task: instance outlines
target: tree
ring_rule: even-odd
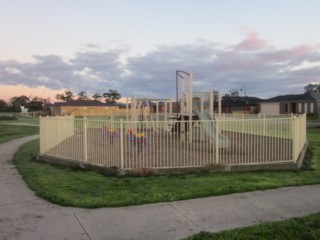
[[[101,97],[102,98],[101,94],[97,93],[96,92],[93,96],[92,94],[92,98],[95,100],[100,101]]]
[[[305,93],[314,92],[320,92],[320,84],[314,83],[307,83],[309,84],[304,87]]]
[[[103,97],[105,98],[105,102],[108,103],[114,103],[121,98],[121,94],[116,91],[118,90],[114,90],[110,89],[107,93],[103,93]]]
[[[33,111],[48,110],[49,108],[50,102],[50,98],[45,99],[36,96],[31,99],[27,106],[29,111]]]
[[[16,96],[11,98],[10,101],[12,108],[13,111],[20,112],[21,108],[21,106],[27,107],[28,104],[30,100],[27,96],[23,95],[19,96]]]
[[[89,98],[87,94],[87,92],[83,91],[82,91],[78,93],[78,100],[89,100]]]
[[[74,95],[72,91],[69,90],[65,90],[65,92],[61,94],[56,94],[56,96],[55,96],[57,100],[60,100],[68,102],[73,100]]]
[[[224,95],[226,96],[235,97],[239,97],[240,93],[239,95],[239,90],[237,89],[233,89],[228,91],[230,92]]]
[[[7,111],[8,107],[8,104],[5,100],[1,99],[0,100],[0,112],[4,112]]]

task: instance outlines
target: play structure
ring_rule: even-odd
[[[156,131],[159,131],[159,121],[166,121],[166,125],[162,127],[168,132],[176,133],[180,135],[180,141],[187,141],[191,143],[196,140],[193,132],[195,128],[202,128],[201,139],[207,137],[214,145],[217,134],[219,137],[219,148],[227,149],[229,144],[228,141],[228,137],[221,134],[219,130],[216,129],[214,117],[214,103],[217,102],[217,108],[218,110],[217,117],[221,116],[221,93],[213,90],[206,92],[194,92],[193,87],[192,72],[188,73],[184,71],[176,70],[176,100],[175,104],[171,99],[157,99],[137,98],[127,99],[126,108],[127,106],[127,121],[130,120],[135,123],[132,127],[135,131],[139,131],[137,125],[139,121],[148,123],[149,128],[151,128]],[[187,80],[189,80],[189,84],[185,84]],[[181,82],[181,86],[179,92],[179,84]],[[137,134],[145,134],[144,132],[140,132]],[[186,89],[186,85],[188,85],[188,89]],[[199,124],[195,121],[199,121]]]

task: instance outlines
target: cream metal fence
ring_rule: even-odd
[[[113,167],[125,170],[140,168],[175,168],[198,167],[219,164],[241,165],[292,162],[296,162],[306,141],[306,115],[290,116],[280,118],[222,119],[203,121],[126,121],[122,119],[118,121],[79,119],[71,117],[48,117],[40,119],[40,151],[42,155],[52,156],[75,160],[100,166]]]

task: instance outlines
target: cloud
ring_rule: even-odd
[[[0,84],[13,86],[20,84],[35,88],[41,86],[54,90],[65,89],[70,89],[75,93],[85,91],[90,94],[106,92],[110,89],[115,89],[126,97],[136,97],[175,98],[175,70],[193,71],[194,91],[207,91],[211,89],[220,90],[223,94],[232,89],[239,89],[245,84],[247,95],[262,97],[272,97],[276,95],[303,92],[303,86],[310,82],[320,82],[320,52],[319,46],[302,45],[284,49],[279,49],[266,40],[260,39],[258,33],[252,32],[247,35],[244,40],[237,44],[224,44],[201,40],[191,44],[171,45],[159,45],[143,55],[132,56],[129,48],[120,48],[104,50],[92,44],[88,44],[91,48],[76,53],[72,59],[65,59],[61,56],[52,55],[34,56],[35,62],[23,63],[16,61],[0,61]]]
[[[53,90],[44,86],[30,87],[26,86],[22,84],[16,85],[4,85],[0,84],[1,94],[0,99],[2,99],[6,101],[9,101],[11,97],[16,96],[26,95],[26,96],[31,98],[37,96],[37,97],[46,98],[50,98],[52,102],[53,101],[55,100],[55,95],[64,91],[64,89],[61,89]]]
[[[268,45],[268,41],[260,39],[259,40],[259,36],[257,32],[253,31],[254,32],[249,33],[247,37],[241,42],[235,46],[234,50],[237,51],[250,51],[261,50],[265,49]]]

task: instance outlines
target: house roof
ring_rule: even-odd
[[[267,100],[264,101],[267,102],[280,102],[284,101],[288,102],[297,101],[305,101],[316,100],[320,100],[320,93],[311,92],[308,93],[300,94],[282,95],[271,98]]]
[[[316,100],[320,100],[320,93],[311,92],[313,93],[309,93],[312,98]]]
[[[119,104],[117,103],[103,103],[99,101],[95,100],[71,100],[73,101],[63,102],[56,102],[55,101],[54,106],[119,106]]]
[[[258,105],[259,102],[263,101],[262,99],[255,97],[245,96],[241,97],[227,96],[228,97],[223,97],[221,102],[222,106],[237,106],[254,105]]]

